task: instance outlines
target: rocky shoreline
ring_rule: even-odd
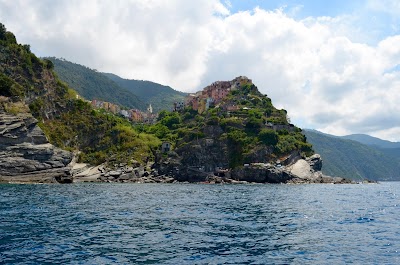
[[[37,124],[37,120],[27,113],[15,115],[0,112],[0,182],[37,183],[72,183],[71,164],[73,157],[72,153],[56,147],[49,143],[44,133]]]
[[[356,182],[345,178],[325,176],[321,173],[320,168],[322,165],[322,161],[319,155],[315,155],[307,159],[299,159],[294,163],[286,166],[257,163],[238,169],[213,172],[202,172],[202,176],[195,176],[184,178],[179,174],[175,174],[170,170],[171,175],[167,174],[163,174],[157,169],[159,165],[153,163],[149,163],[144,166],[133,160],[131,165],[123,164],[115,164],[111,169],[103,165],[91,167],[85,164],[76,164],[73,168],[73,182],[77,183],[82,182],[128,183],[193,183],[216,184],[239,184],[262,183],[308,184],[326,183],[339,184],[355,184]]]
[[[51,145],[43,132],[39,127],[36,120],[30,114],[16,115],[5,113],[0,113],[0,182],[11,183],[68,183],[91,182],[122,183],[175,183],[180,182],[217,184],[218,183],[236,184],[251,183],[285,183],[289,184],[320,183],[347,184],[356,182],[343,178],[326,176],[321,173],[322,159],[318,154],[308,158],[303,158],[297,153],[293,153],[285,163],[259,163],[247,164],[235,169],[219,169],[213,172],[207,172],[200,168],[195,168],[187,166],[172,153],[164,159],[159,159],[156,163],[150,162],[144,165],[133,160],[128,164],[121,164],[92,166],[85,164],[76,163],[74,154]]]

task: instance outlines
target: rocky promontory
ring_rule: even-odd
[[[323,175],[321,171],[322,165],[322,160],[319,154],[314,154],[313,156],[305,158],[297,155],[291,163],[287,165],[277,164],[273,165],[269,163],[255,163],[233,171],[232,176],[234,179],[260,183],[284,183],[293,184],[316,183],[328,183],[339,184],[354,183],[350,180],[339,177],[332,177]]]
[[[4,112],[0,112],[0,182],[40,183],[68,183],[72,182],[71,169],[68,165],[72,160],[72,153],[56,147],[49,143],[44,133],[37,124],[37,120],[28,113],[21,113],[17,115]]]
[[[108,104],[102,109],[93,109],[91,104],[58,79],[53,70],[55,65],[49,60],[37,58],[31,51],[29,45],[18,44],[14,35],[0,23],[0,182],[47,183],[57,182],[66,183],[85,181],[106,182],[182,182],[230,183],[344,183],[344,179],[324,177],[320,171],[322,160],[314,151],[301,129],[292,124],[286,110],[276,108],[267,94],[261,93],[250,78],[239,76],[229,81],[217,81],[171,106],[172,111],[162,111],[154,116],[150,105],[146,114],[134,109],[117,115],[117,106]],[[38,120],[46,134],[38,127]],[[75,150],[77,156],[66,150]]]
[[[76,164],[73,170],[74,178],[74,182],[96,182],[119,183],[173,183],[184,182],[188,183],[233,184],[258,183],[275,183],[298,184],[324,183],[341,184],[345,184],[356,183],[351,180],[339,177],[332,177],[321,174],[322,161],[321,157],[317,154],[307,158],[303,158],[300,156],[292,157],[291,163],[287,165],[266,163],[255,163],[243,166],[232,170],[228,169],[220,169],[213,172],[206,172],[201,169],[186,168],[186,166],[175,161],[163,161],[162,164],[152,163],[142,165],[136,161],[132,161],[131,165],[124,164],[116,164],[110,167],[104,165],[96,166],[91,166],[84,164]]]

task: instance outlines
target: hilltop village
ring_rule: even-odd
[[[231,81],[217,81],[206,87],[201,91],[194,94],[190,94],[187,98],[185,102],[185,106],[189,106],[194,110],[198,111],[200,114],[207,110],[211,106],[215,106],[219,104],[222,100],[226,98],[230,91],[238,90],[242,86],[248,84],[252,84],[252,80],[244,76],[240,76]],[[238,110],[239,108],[234,102],[229,102],[221,107],[228,111]]]
[[[229,81],[219,81],[188,97],[185,101],[172,104],[173,112],[161,111],[158,115],[153,113],[153,106],[149,106],[145,112],[124,109],[114,104],[101,100],[86,101],[65,83],[58,79],[54,71],[54,64],[48,59],[41,60],[31,53],[29,45],[18,44],[14,35],[0,23],[0,68],[8,70],[0,74],[2,87],[0,95],[0,139],[1,145],[0,182],[71,183],[82,177],[81,181],[130,182],[173,182],[177,181],[200,182],[226,182],[243,181],[250,182],[297,183],[336,182],[342,180],[326,179],[320,172],[322,163],[320,157],[316,155],[301,130],[290,123],[285,110],[275,108],[270,98],[260,92],[250,79],[241,76]],[[134,126],[123,116],[134,122],[148,122],[143,126]]]
[[[119,106],[115,104],[95,99],[91,101],[91,104],[93,108],[98,109],[103,109],[110,112],[114,114],[118,114],[135,123],[141,123],[152,124],[156,122],[157,120],[158,115],[154,113],[153,114],[153,109],[151,104],[147,107],[147,112],[144,112],[138,109],[128,109],[130,110],[123,109]]]
[[[241,109],[236,100],[226,100],[231,91],[236,91],[246,85],[253,85],[252,80],[244,76],[240,76],[230,81],[217,81],[206,87],[202,90],[188,95],[184,102],[175,102],[170,110],[174,112],[181,112],[186,108],[190,108],[201,114],[208,110],[211,107],[217,107],[228,113],[237,111]],[[151,103],[148,107],[146,113],[138,109],[122,109],[119,105],[108,102],[94,99],[91,102],[92,107],[96,109],[103,109],[114,114],[119,114],[134,123],[156,124],[158,117],[158,113],[153,113],[153,109]],[[275,124],[272,122],[266,122],[265,124],[266,128],[277,130],[281,130],[285,129],[289,131],[293,131],[295,125],[291,124]],[[244,100],[249,100],[245,95],[241,98]],[[243,110],[249,110],[250,108],[246,107],[242,107]]]
[[[252,84],[252,80],[244,76],[240,76],[231,81],[217,81],[206,87],[202,90],[188,96],[187,97],[184,102],[175,102],[170,110],[175,111],[182,111],[185,107],[189,107],[196,111],[200,114],[209,109],[210,106],[215,106],[222,102],[230,92],[238,89],[245,84]],[[127,110],[120,107],[119,105],[95,99],[91,101],[92,108],[103,109],[114,114],[118,114],[136,123],[155,123],[158,115],[154,113],[151,104],[148,107],[146,113],[138,109],[131,109]],[[220,107],[227,111],[234,111],[240,108],[234,103],[227,103]]]

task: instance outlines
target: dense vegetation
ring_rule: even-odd
[[[52,143],[65,149],[81,151],[80,159],[86,162],[96,164],[115,161],[120,162],[130,162],[130,158],[142,162],[153,158],[153,152],[160,146],[161,142],[157,137],[135,130],[127,120],[101,110],[95,110],[91,108],[90,104],[80,100],[74,100],[68,112],[63,112],[58,119],[42,121],[41,126]]]
[[[353,135],[341,136],[341,138],[353,140],[369,146],[371,146],[382,149],[400,149],[400,142],[392,142],[367,135],[363,134],[351,134]]]
[[[172,142],[177,152],[210,136],[225,147],[230,167],[240,166],[244,163],[274,161],[281,159],[296,150],[308,156],[313,153],[312,147],[306,140],[300,129],[288,124],[286,111],[276,109],[267,96],[261,94],[253,84],[248,83],[233,91],[220,103],[201,113],[190,108],[186,108],[181,112],[160,111],[159,120],[155,125],[138,125],[134,128],[128,121],[101,110],[93,110],[89,103],[76,97],[77,92],[58,79],[53,70],[61,61],[53,58],[41,60],[31,53],[29,46],[18,44],[13,34],[9,32],[0,23],[0,97],[1,111],[7,111],[16,114],[23,112],[30,112],[40,121],[40,125],[52,143],[59,147],[80,152],[81,161],[97,164],[103,162],[129,162],[132,158],[142,162],[153,159],[163,140]],[[71,84],[75,80],[81,83],[81,89],[95,80],[93,86],[93,96],[100,99],[97,87],[107,86],[111,84],[83,66],[75,67],[76,73],[69,75]],[[147,93],[159,93],[164,87],[153,90],[147,87]],[[235,111],[227,111],[226,106],[234,104],[238,107]],[[171,105],[175,96],[179,94],[180,100],[183,95],[176,92],[170,94]],[[268,127],[267,122],[282,126],[278,128]],[[166,97],[162,92],[160,97]],[[115,91],[110,91],[115,95]]]
[[[133,93],[123,88],[102,74],[96,71],[81,65],[52,57],[45,58],[54,63],[54,70],[60,79],[70,87],[77,91],[84,98],[89,100],[96,99],[105,101],[130,108],[136,108],[142,110],[146,110],[146,104]]]
[[[108,77],[122,87],[133,93],[138,96],[141,100],[147,104],[152,104],[154,112],[159,112],[162,110],[171,110],[174,102],[184,101],[186,94],[175,90],[168,86],[164,86],[153,82],[148,81],[136,80],[132,80],[124,79],[116,75],[112,74],[104,73],[104,75]]]
[[[40,121],[40,125],[52,143],[59,147],[71,150],[81,151],[81,160],[85,162],[98,163],[109,161],[129,162],[132,158],[141,161],[153,158],[153,152],[161,143],[155,136],[138,132],[125,120],[111,114],[92,109],[89,103],[76,98],[76,92],[64,83],[57,79],[53,71],[54,64],[49,59],[41,60],[31,53],[29,45],[18,44],[13,34],[7,31],[4,25],[0,24],[0,111],[5,111],[16,115],[29,112]]]
[[[154,113],[163,110],[171,110],[174,102],[183,101],[186,94],[172,89],[171,87],[161,85],[150,81],[132,80],[125,79],[113,74],[101,73],[87,67],[61,59],[51,57],[45,58],[54,64],[54,70],[60,79],[78,92],[82,96],[88,100],[97,99],[113,103],[128,108],[136,108],[145,112],[149,104],[152,104]]]
[[[365,179],[365,178],[373,180],[400,180],[400,164],[398,158],[393,157],[386,154],[380,150],[360,143],[355,141],[332,136],[315,131],[309,130],[305,130],[304,132],[307,137],[307,139],[313,146],[316,152],[320,154],[324,160],[322,172],[328,175],[345,177],[357,180]]]
[[[159,116],[159,122],[154,125],[141,128],[146,132],[154,134],[161,139],[172,142],[178,150],[180,148],[204,138],[216,136],[208,132],[210,127],[217,127],[221,132],[217,140],[220,142],[226,142],[229,150],[229,167],[233,168],[247,163],[254,162],[254,154],[263,147],[268,153],[268,157],[263,157],[263,161],[268,160],[275,160],[286,156],[295,150],[297,150],[305,155],[311,155],[313,152],[311,144],[307,143],[306,139],[299,128],[295,127],[291,130],[287,129],[276,130],[269,128],[265,125],[268,122],[272,122],[290,127],[286,117],[286,111],[276,109],[272,104],[270,99],[258,92],[257,88],[252,84],[247,84],[236,90],[230,92],[226,99],[217,106],[213,106],[206,111],[200,114],[196,111],[190,108],[186,108],[181,112],[170,112],[162,111]],[[228,112],[223,106],[227,104],[237,104],[238,110]]]

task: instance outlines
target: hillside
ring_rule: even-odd
[[[159,123],[142,129],[147,132],[155,134],[159,138],[172,144],[174,152],[169,155],[173,162],[169,161],[167,165],[175,165],[184,181],[188,176],[194,177],[199,169],[204,172],[212,172],[217,168],[240,170],[244,164],[258,163],[276,165],[288,160],[291,155],[300,154],[309,156],[313,154],[312,146],[306,140],[300,129],[288,123],[286,110],[275,109],[270,98],[260,93],[251,80],[245,77],[239,77],[231,81],[218,81],[198,92],[193,97],[188,99],[189,105],[175,112],[161,112],[159,116]]]
[[[173,107],[174,102],[182,102],[187,95],[186,93],[180,92],[175,90],[168,86],[160,85],[160,84],[148,81],[124,79],[114,74],[106,73],[103,74],[112,80],[122,87],[133,93],[138,96],[141,100],[147,104],[151,104],[155,112],[158,112],[162,110],[166,110],[170,111]]]
[[[312,144],[315,151],[321,155],[324,161],[324,165],[321,171],[325,174],[335,176],[342,176],[358,180],[367,178],[373,180],[400,180],[400,162],[394,157],[390,156],[379,150],[370,146],[351,140],[325,134],[312,130],[304,130],[307,140]]]
[[[385,140],[379,139],[379,138],[363,134],[351,134],[353,135],[342,136],[340,137],[344,139],[348,139],[356,141],[366,145],[373,146],[383,149],[393,149],[397,148],[400,149],[400,142],[393,142]]]
[[[1,120],[1,140],[2,150],[12,150],[7,154],[11,154],[17,145],[29,146],[32,141],[44,132],[46,136],[42,136],[52,144],[65,150],[80,152],[80,160],[96,164],[108,161],[129,161],[133,159],[140,161],[151,159],[153,152],[161,143],[156,137],[136,131],[128,121],[101,110],[94,110],[90,104],[76,97],[76,92],[58,79],[53,70],[54,64],[48,59],[40,60],[30,50],[30,46],[18,44],[14,35],[6,30],[5,26],[0,23],[0,113],[11,122]],[[33,151],[21,151],[23,157],[30,157],[34,160],[46,160],[50,154],[48,144],[44,147],[40,145]],[[31,136],[20,137],[14,133],[25,134],[32,129]],[[21,138],[17,144],[14,139]],[[40,170],[34,167],[30,170]],[[21,128],[17,132],[16,128]]]
[[[96,71],[81,65],[70,62],[65,60],[52,57],[48,57],[44,59],[52,61],[54,65],[54,70],[61,81],[65,82],[70,87],[77,91],[79,95],[83,96],[86,99],[91,100],[96,99],[105,101],[120,105],[129,108],[136,108],[142,110],[146,110],[147,106],[143,101],[139,99],[137,95],[123,88],[102,74]]]
[[[133,127],[129,121],[104,110],[93,109],[90,103],[77,97],[77,93],[56,77],[53,62],[47,59],[41,60],[31,53],[29,45],[18,44],[13,34],[0,24],[0,157],[0,181],[13,181],[14,176],[20,179],[33,175],[38,183],[46,172],[46,181],[73,182],[71,164],[74,160],[73,151],[81,161],[93,164],[107,163],[86,174],[94,174],[94,181],[118,182],[209,181],[234,183],[238,181],[284,183],[349,183],[347,179],[325,177],[320,171],[322,165],[320,156],[314,153],[311,144],[306,141],[301,129],[288,122],[286,110],[274,108],[270,98],[260,93],[249,78],[241,76],[229,81],[217,81],[186,99],[187,104],[176,104],[174,112],[161,111],[155,124],[143,123]]]

